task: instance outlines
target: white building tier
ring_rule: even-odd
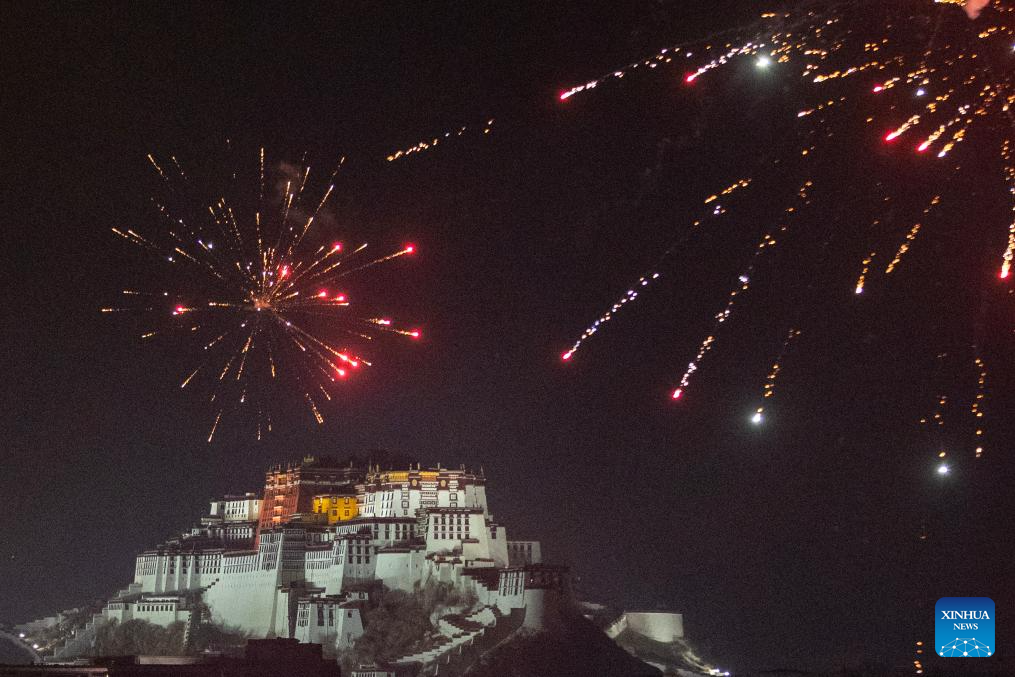
[[[139,598],[132,600],[112,600],[106,604],[101,613],[106,621],[115,620],[122,623],[132,620],[141,620],[165,627],[177,622],[189,623],[191,616],[191,611],[184,596],[175,595],[144,595]]]
[[[539,541],[508,541],[507,545],[508,557],[510,566],[521,566],[531,564],[542,564],[541,546]]]
[[[416,517],[419,510],[439,508],[480,508],[484,515],[488,515],[484,475],[465,470],[441,468],[433,469],[416,469],[394,471],[374,471],[367,474],[364,482],[356,485],[357,497],[362,515],[370,517]]]
[[[490,566],[503,567],[508,565],[507,541],[505,530],[488,519],[484,510],[478,507],[468,508],[448,508],[433,508],[426,512],[427,521],[426,534],[426,549],[428,553],[459,553],[467,566]]]
[[[301,642],[322,644],[340,650],[351,649],[357,638],[363,634],[363,627],[359,608],[356,602],[349,602],[338,599],[313,597],[299,599],[297,603],[296,620],[293,636]]]
[[[260,516],[262,501],[256,493],[247,493],[242,495],[228,495],[221,499],[211,500],[209,515],[213,517],[221,517],[224,522],[257,522]]]

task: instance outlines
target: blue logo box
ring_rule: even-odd
[[[935,653],[941,657],[957,657],[961,658],[988,657],[995,655],[995,603],[988,597],[946,597],[938,600],[935,607]]]

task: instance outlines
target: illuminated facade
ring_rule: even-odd
[[[314,496],[329,494],[342,494],[363,476],[362,470],[354,468],[350,465],[346,467],[339,467],[308,457],[299,465],[277,466],[267,471],[259,521],[259,530],[285,525],[295,514],[312,513]]]
[[[327,524],[332,524],[356,518],[359,514],[358,507],[358,499],[356,495],[346,495],[326,494],[313,497],[312,506],[313,513],[317,515],[323,515]]]

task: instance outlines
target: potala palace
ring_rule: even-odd
[[[97,629],[106,622],[139,619],[163,626],[198,621],[196,599],[211,617],[204,620],[257,637],[284,637],[321,644],[335,652],[352,647],[364,631],[360,609],[371,585],[411,591],[431,581],[449,583],[476,596],[478,611],[457,621],[460,627],[445,622],[448,637],[420,655],[406,657],[407,662],[425,663],[471,639],[470,635],[513,613],[526,625],[538,628],[566,590],[564,568],[542,564],[539,542],[510,540],[488,509],[485,475],[464,469],[411,467],[395,470],[360,468],[306,457],[301,464],[274,467],[266,473],[263,493],[226,496],[210,502],[208,514],[189,530],[137,555],[133,582],[117,594],[85,626],[52,653],[57,661],[88,654]]]
[[[427,628],[407,654],[353,669],[352,675],[462,674],[510,647],[506,639],[531,637],[552,628],[582,626],[591,647],[573,653],[589,653],[595,666],[607,658],[617,661],[615,674],[645,674],[619,667],[629,661],[660,674],[709,674],[709,669],[684,642],[682,615],[668,612],[608,612],[606,607],[573,600],[565,567],[543,564],[539,541],[512,541],[488,509],[486,475],[465,469],[408,465],[388,469],[310,458],[266,471],[263,491],[213,499],[199,524],[137,555],[132,582],[101,605],[16,626],[25,648],[33,645],[45,662],[64,663],[101,653],[101,635],[136,619],[183,633],[184,645],[197,629],[214,627],[243,638],[276,638],[321,645],[325,656],[362,658],[357,642],[371,626],[371,611],[380,596],[439,589],[459,600],[429,608]],[[630,654],[646,654],[642,663]],[[34,637],[47,637],[44,647]]]

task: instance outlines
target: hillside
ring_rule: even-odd
[[[635,658],[611,640],[590,622],[582,618],[574,618],[562,627],[536,632],[520,630],[483,656],[478,663],[465,673],[466,677],[587,677],[591,675],[606,677],[661,677],[659,670]]]

